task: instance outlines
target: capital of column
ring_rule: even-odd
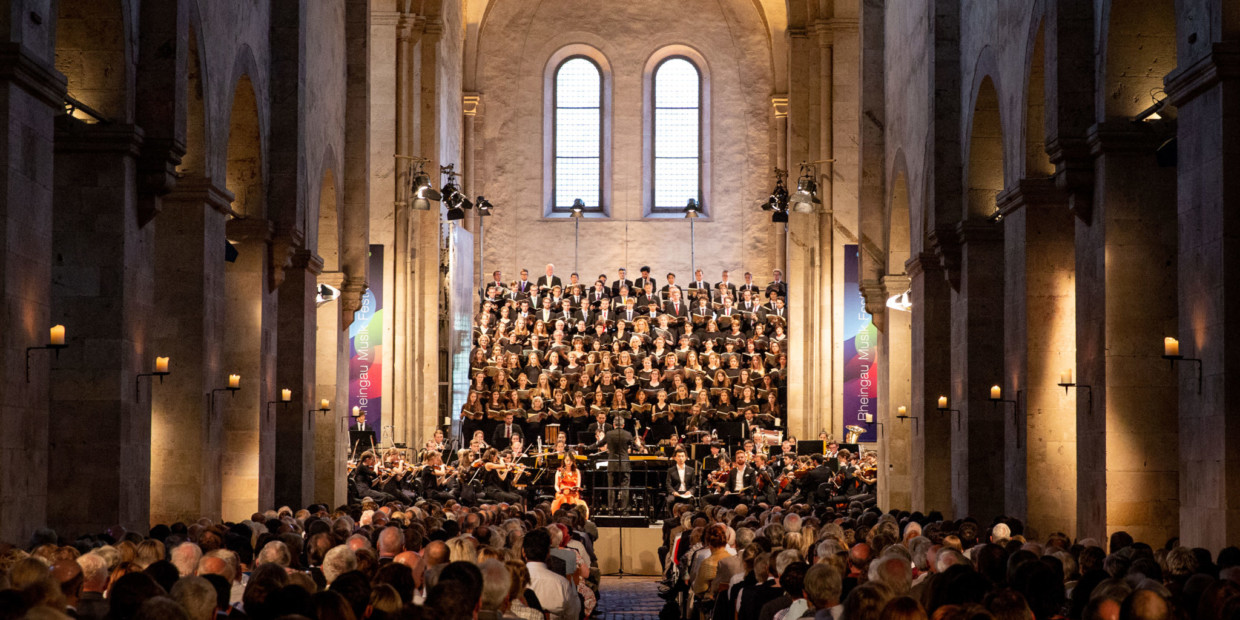
[[[301,249],[293,253],[290,263],[290,267],[294,269],[303,269],[317,277],[321,275],[323,271],[324,262],[322,258],[309,249]]]
[[[974,217],[960,222],[956,226],[958,239],[961,245],[1002,242],[1004,234],[1002,225],[987,218]]]
[[[466,116],[472,117],[476,116],[479,110],[481,98],[480,93],[474,92],[468,92],[463,94],[463,114]]]
[[[19,42],[0,43],[0,80],[13,82],[29,94],[58,111],[62,110],[68,82],[65,77]]]
[[[345,329],[354,321],[355,313],[361,309],[363,296],[367,288],[366,277],[351,276],[345,278],[340,286],[341,294],[339,301],[341,309],[341,323]]]
[[[1053,178],[1036,178],[1032,179],[1021,179],[1013,186],[999,193],[995,199],[1000,212],[1005,217],[1011,215],[1023,208],[1064,207],[1068,201],[1068,194],[1060,189]]]
[[[96,153],[112,153],[138,159],[144,140],[144,134],[141,128],[131,124],[103,123],[90,124],[69,116],[58,116],[55,122],[56,139],[55,148],[57,152]]]
[[[957,225],[950,223],[936,226],[927,234],[928,246],[938,258],[943,272],[953,289],[958,289],[960,282],[961,242]]]
[[[872,320],[880,331],[885,331],[885,317],[887,290],[881,279],[865,279],[860,282],[859,287],[864,303],[865,311],[872,316]]]
[[[774,112],[775,118],[780,119],[788,117],[789,101],[789,97],[785,94],[779,94],[771,97],[771,102]]]
[[[1240,79],[1240,41],[1214,42],[1209,54],[1186,66],[1173,71],[1165,78],[1165,88],[1169,103],[1179,108],[1199,95],[1224,80]]]
[[[935,254],[931,252],[921,252],[912,255],[905,263],[906,274],[910,284],[913,279],[922,277],[928,274],[938,274],[942,269],[939,257]]]
[[[199,202],[207,205],[219,213],[226,215],[233,215],[231,204],[235,199],[235,195],[225,187],[216,184],[211,178],[198,176],[180,178],[175,187],[163,200],[171,202]]]

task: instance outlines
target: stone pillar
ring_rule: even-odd
[[[897,408],[904,405],[913,414],[917,413],[911,408],[911,313],[885,307],[885,299],[908,290],[911,281],[908,276],[887,275],[882,278],[877,302],[884,305],[872,309],[873,316],[885,315],[883,319],[876,322],[881,328],[878,339],[879,365],[880,414],[877,419],[884,424],[880,427],[879,446],[878,504],[885,510],[894,509],[910,510],[912,505],[911,443],[915,430],[920,431],[920,422],[897,419]]]
[[[315,302],[319,275],[322,271],[323,260],[306,249],[294,253],[291,266],[284,269],[284,279],[277,292],[279,298],[277,332],[278,359],[276,389],[292,389],[292,404],[275,406],[275,504],[299,507],[308,505],[314,497],[315,467],[315,418],[307,412],[317,407],[319,399],[316,394],[316,311]],[[276,391],[271,400],[279,400],[280,392]]]
[[[1240,214],[1240,162],[1240,115],[1240,42],[1233,40],[1215,44],[1207,55],[1167,76],[1167,91],[1173,105],[1178,106],[1178,239],[1179,317],[1177,333],[1183,355],[1202,359],[1200,393],[1193,363],[1181,363],[1176,370],[1179,379],[1180,533],[1183,544],[1217,550],[1240,539],[1240,439],[1240,422],[1229,410],[1240,398],[1240,307],[1228,301],[1239,286],[1235,275],[1240,272],[1240,257],[1227,249]]]
[[[775,158],[777,168],[788,171],[788,153],[789,149],[788,132],[788,112],[789,98],[785,95],[771,97],[776,131]],[[788,250],[788,225],[781,223],[773,223],[772,227],[775,238],[775,268],[779,269],[785,273],[785,281],[789,277]],[[794,183],[796,176],[792,175],[790,180]],[[795,184],[791,189],[795,191]]]
[[[952,518],[951,485],[951,422],[949,416],[936,411],[936,401],[939,395],[946,395],[951,381],[951,292],[938,257],[926,252],[914,255],[905,265],[910,281],[912,310],[910,314],[911,352],[909,415],[920,419],[919,425],[912,422],[910,479],[912,509],[925,511],[940,510],[948,518]]]
[[[275,457],[274,408],[267,405],[278,398],[275,382],[275,330],[276,300],[270,285],[271,224],[262,219],[233,219],[227,223],[226,232],[238,250],[238,258],[225,267],[225,329],[221,344],[222,375],[241,374],[241,391],[215,394],[213,414],[222,420],[224,440],[222,450],[222,518],[232,521],[245,519],[258,510],[274,506]],[[225,387],[225,376],[218,379],[217,388]]]
[[[401,414],[397,413],[392,421],[395,440],[416,446],[432,434],[439,422],[440,378],[440,325],[442,276],[440,269],[442,204],[436,204],[431,211],[414,211],[411,220],[411,269],[413,285],[409,290],[409,313],[404,319],[412,336],[408,372],[411,393],[407,395],[408,408]],[[415,57],[419,67],[416,87],[420,104],[418,115],[418,150],[432,160],[427,169],[436,170],[441,165],[440,156],[439,120],[441,96],[438,78],[439,43],[443,33],[443,23],[436,20],[428,20],[418,42]]]
[[[1002,386],[1004,398],[1018,401],[1015,407],[1004,403],[1007,495],[1005,513],[1025,521],[1030,538],[1043,538],[1051,532],[1075,533],[1076,393],[1058,386],[1060,372],[1075,367],[1075,273],[1072,215],[1065,195],[1056,190],[1053,179],[1025,179],[996,199],[1003,216],[1005,252],[1004,376],[996,380]]]
[[[155,310],[161,320],[153,323],[152,355],[169,356],[171,374],[161,382],[144,380],[143,395],[150,399],[152,412],[151,461],[151,486],[159,491],[151,496],[151,523],[191,522],[205,516],[218,521],[221,507],[221,480],[219,474],[222,438],[219,416],[209,417],[207,394],[224,383],[227,374],[221,364],[220,342],[224,335],[225,223],[232,196],[230,192],[203,178],[180,179],[174,191],[162,199],[163,208],[155,223]]]
[[[972,516],[984,523],[1004,511],[1005,504],[1004,469],[1004,411],[989,400],[989,388],[1001,380],[1003,363],[1003,231],[999,225],[986,220],[969,219],[958,224],[955,230],[960,243],[960,282],[951,299],[951,362],[952,378],[949,399],[950,408],[960,411],[952,414],[952,496],[954,513],[959,516]]]
[[[830,289],[825,290],[817,284],[822,270],[823,253],[830,250],[820,247],[818,229],[820,216],[815,214],[791,213],[789,224],[789,243],[787,278],[789,293],[787,308],[789,318],[787,346],[789,373],[787,401],[788,415],[788,432],[799,437],[816,437],[820,429],[830,428],[830,407],[822,408],[824,398],[829,404],[832,379],[816,374],[818,339],[824,327],[816,319],[820,313],[818,309],[830,293]]]
[[[346,502],[346,461],[348,453],[347,427],[349,384],[348,354],[349,350],[348,331],[343,323],[337,303],[322,304],[317,310],[316,341],[315,389],[310,408],[317,409],[319,399],[328,399],[331,410],[327,412],[316,411],[313,415],[314,459],[314,501],[326,503],[333,508]],[[344,282],[344,274],[340,272],[326,272],[319,275],[318,282],[339,288]]]
[[[51,324],[53,161],[54,117],[61,113],[66,79],[30,47],[8,41],[0,50],[0,165],[0,279],[0,299],[5,327],[0,333],[0,427],[0,462],[10,465],[0,467],[0,540],[27,541],[35,528],[45,526],[48,488],[48,370],[56,361],[48,351],[33,352],[27,382],[25,348],[47,344]],[[69,332],[68,343],[77,346],[75,331]]]
[[[1077,514],[1079,535],[1103,539],[1115,530],[1125,530],[1139,540],[1162,541],[1178,531],[1178,481],[1177,376],[1161,358],[1163,337],[1177,332],[1175,184],[1175,169],[1158,167],[1153,154],[1160,141],[1149,127],[1135,127],[1129,120],[1123,119],[1093,126],[1088,139],[1095,158],[1095,188],[1091,212],[1078,211],[1075,234],[1077,288],[1076,293],[1077,383],[1092,386],[1092,391],[1077,389]]]
[[[57,119],[55,170],[53,301],[53,321],[64,324],[74,336],[73,346],[61,353],[50,382],[52,412],[49,429],[48,520],[64,536],[99,531],[118,523],[131,530],[142,531],[149,527],[150,417],[149,401],[135,392],[135,375],[152,370],[155,354],[150,348],[150,329],[153,307],[153,228],[140,228],[135,193],[136,162],[142,142],[141,131],[132,125],[110,124],[87,125],[68,116]]]

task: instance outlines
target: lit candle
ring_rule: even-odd
[[[239,388],[240,380],[240,375],[234,374],[230,374],[228,380],[228,388],[235,389]]]
[[[1177,339],[1170,337],[1166,337],[1164,343],[1164,355],[1169,356],[1179,356],[1179,344]]]
[[[329,405],[329,401],[326,399],[322,399],[320,402],[320,409],[323,410],[327,410],[330,408]]]
[[[291,401],[292,393],[291,389],[281,389],[281,402],[287,402]]]
[[[1072,369],[1068,368],[1063,371],[1060,376],[1060,383],[1066,385],[1072,383]]]
[[[155,363],[155,373],[169,373],[169,357],[157,357]]]
[[[990,400],[1001,400],[1001,389],[999,385],[995,385],[990,388]]]
[[[868,425],[869,424],[873,423],[874,419],[874,418],[873,414],[868,413],[866,414],[865,415],[865,421]]]
[[[65,344],[66,334],[66,328],[62,325],[55,325],[50,330],[50,344],[53,345],[62,346]]]
[[[938,409],[946,409],[948,406],[948,400],[946,396],[940,396],[938,399]]]
[[[356,418],[360,417],[361,413],[360,411],[360,407],[356,406],[355,405],[352,409],[352,416]]]
[[[907,408],[904,406],[898,406],[897,411],[898,415],[903,416],[907,415]]]

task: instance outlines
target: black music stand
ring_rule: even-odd
[[[374,431],[372,429],[362,430],[358,430],[350,429],[349,434],[350,440],[350,444],[356,446],[360,445],[364,446],[369,445],[372,450],[375,448],[376,444]]]

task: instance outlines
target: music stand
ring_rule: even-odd
[[[375,439],[375,435],[373,429],[361,430],[350,429],[349,434],[349,438],[350,444],[355,445],[369,446],[373,450],[376,444]]]
[[[820,440],[801,440],[797,442],[796,451],[798,455],[826,454],[827,442]]]

